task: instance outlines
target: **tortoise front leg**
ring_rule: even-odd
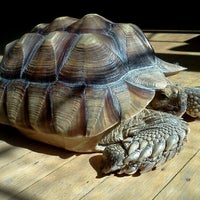
[[[200,87],[187,87],[186,86],[185,91],[188,97],[187,98],[187,108],[186,113],[191,116],[195,118],[200,118]]]
[[[124,138],[122,140],[112,144],[107,145],[107,146],[103,152],[104,166],[102,171],[106,174],[117,170],[119,174],[125,173],[126,174],[133,174],[139,170],[141,172],[149,171],[171,159],[179,152],[183,149],[184,141],[186,141],[187,135],[189,131],[188,124],[179,117],[168,113],[157,111],[149,110],[145,110],[134,118],[118,127],[114,130],[112,130],[116,132],[116,137],[118,137],[120,131]],[[111,134],[113,139],[113,131]],[[109,141],[108,137],[106,141]]]

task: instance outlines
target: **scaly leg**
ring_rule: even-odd
[[[200,118],[200,87],[187,87],[186,86],[185,91],[188,97],[187,100],[187,108],[186,113],[191,116],[195,118]]]
[[[173,158],[176,154],[182,150],[184,142],[187,138],[187,135],[189,131],[188,124],[179,117],[173,115],[168,113],[146,109],[137,116],[130,120],[123,123],[117,127],[109,134],[102,140],[100,145],[105,146],[103,153],[104,162],[104,166],[102,172],[106,174],[116,171],[120,174],[124,173],[127,174],[133,174],[139,170],[141,172],[149,171],[158,166]]]

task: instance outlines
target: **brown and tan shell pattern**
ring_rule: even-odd
[[[72,18],[67,16],[57,18],[48,24],[39,24],[30,32],[25,34],[20,38],[10,43],[6,46],[4,55],[0,65],[0,123],[10,125],[16,127],[27,136],[34,139],[75,151],[93,151],[99,139],[110,129],[124,120],[135,115],[145,108],[147,104],[151,101],[154,95],[154,90],[165,87],[167,83],[166,75],[174,74],[185,68],[165,62],[155,56],[154,51],[141,30],[135,24],[116,23],[112,22],[97,14],[87,14],[80,19]]]

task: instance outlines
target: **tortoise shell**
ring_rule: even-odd
[[[106,133],[122,121],[130,118],[136,115],[144,109],[153,98],[156,89],[164,88],[168,83],[165,75],[170,75],[185,69],[180,66],[168,63],[156,57],[155,52],[140,28],[133,24],[123,23],[115,23],[97,14],[88,14],[79,19],[66,16],[57,18],[48,24],[40,24],[33,28],[30,32],[25,34],[20,38],[6,45],[5,52],[2,60],[0,64],[0,123],[10,125],[17,128],[28,137],[47,143],[75,151],[94,151],[97,143]]]

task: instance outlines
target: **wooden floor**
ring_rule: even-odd
[[[200,120],[195,121],[188,119],[191,129],[187,142],[182,152],[169,162],[153,171],[137,176],[118,176],[114,174],[106,176],[102,176],[100,172],[101,162],[101,154],[97,153],[91,154],[78,154],[49,146],[44,144],[27,139],[20,135],[16,130],[2,126],[0,128],[0,199],[27,200],[84,200],[88,199],[92,200],[96,199],[101,200],[133,199],[146,200],[154,199],[157,200],[200,200]],[[185,85],[200,85],[200,34],[192,33],[167,33],[149,32],[144,34],[146,34],[159,57],[172,62],[177,62],[183,66],[188,67],[188,71],[181,73],[171,78],[174,80]]]

